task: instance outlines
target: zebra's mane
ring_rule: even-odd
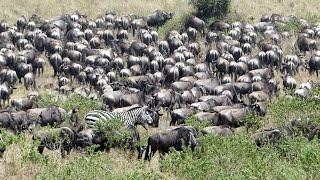
[[[144,107],[142,106],[138,106],[134,107],[128,110],[129,111],[135,110],[136,109]]]

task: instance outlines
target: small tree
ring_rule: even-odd
[[[231,0],[191,0],[191,3],[195,8],[197,12],[196,12],[198,17],[206,19],[213,17],[221,18],[222,17],[226,16],[230,8],[231,2]]]

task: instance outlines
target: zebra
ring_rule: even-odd
[[[154,113],[147,107],[137,107],[124,112],[111,112],[100,110],[93,110],[88,112],[85,117],[86,124],[88,128],[94,128],[95,125],[97,121],[101,120],[103,121],[107,121],[111,119],[117,119],[123,122],[125,126],[130,127],[138,125],[142,125],[146,130],[145,123],[149,125],[153,125],[153,118],[152,118]]]

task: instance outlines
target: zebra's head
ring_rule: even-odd
[[[140,115],[139,121],[142,121],[138,123],[141,124],[143,124],[147,123],[149,125],[153,125],[153,113],[154,113],[153,111],[148,108],[150,107],[143,107]]]

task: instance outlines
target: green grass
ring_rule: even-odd
[[[320,176],[318,169],[320,160],[320,146],[318,142],[309,143],[303,138],[298,137],[294,139],[283,142],[277,146],[268,146],[258,149],[252,141],[245,135],[239,135],[229,138],[223,138],[216,136],[200,137],[200,147],[193,153],[189,151],[172,153],[160,162],[162,172],[169,172],[182,179],[318,179]]]
[[[258,149],[250,137],[258,129],[266,126],[270,123],[277,126],[281,126],[287,123],[294,117],[300,117],[305,124],[319,124],[320,110],[319,102],[312,96],[320,94],[320,88],[315,88],[307,99],[295,98],[288,100],[281,96],[272,100],[269,104],[269,111],[266,117],[262,118],[253,116],[248,116],[247,121],[253,122],[256,126],[247,127],[248,131],[243,131],[231,137],[225,138],[213,135],[199,138],[199,145],[193,153],[189,148],[182,152],[174,152],[166,156],[164,160],[159,160],[156,155],[151,162],[137,161],[135,156],[129,152],[122,149],[114,149],[109,152],[95,153],[82,153],[74,151],[65,160],[61,159],[59,151],[45,151],[45,155],[41,155],[37,152],[36,145],[31,143],[30,138],[27,134],[23,134],[18,137],[12,136],[8,146],[8,150],[5,154],[5,166],[13,166],[7,163],[13,152],[15,155],[15,167],[21,170],[14,173],[30,172],[38,179],[91,179],[95,178],[102,179],[213,179],[320,179],[320,145],[316,139],[310,143],[304,137],[300,136],[290,139],[283,138],[278,145],[267,145]],[[61,106],[67,108],[72,107],[68,104],[80,104],[81,109],[90,109],[92,106],[90,99],[82,99],[73,94],[71,97],[66,100],[59,102]],[[198,129],[202,128],[203,124],[199,123],[192,118],[185,121]],[[40,101],[43,106],[48,105],[45,103],[52,103],[47,96],[42,95]],[[146,143],[147,134],[143,133],[143,143]]]

